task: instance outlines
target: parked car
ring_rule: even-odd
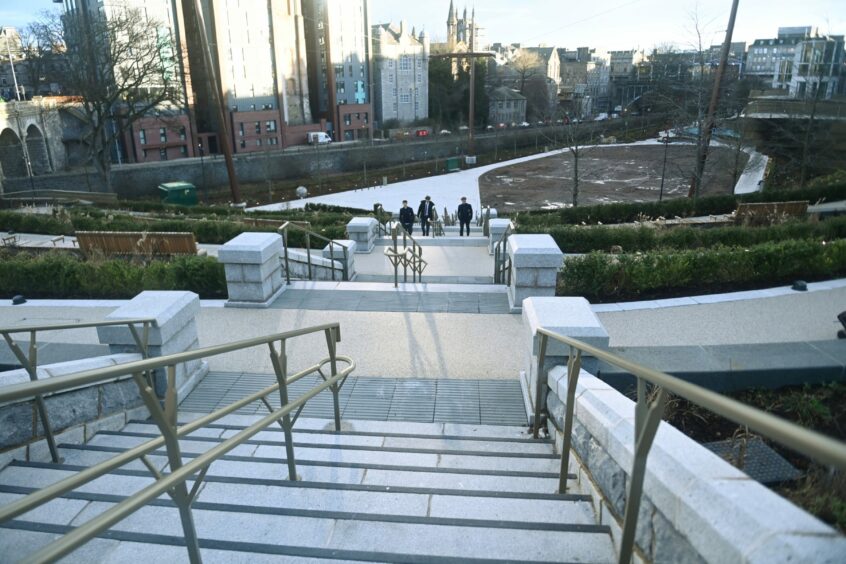
[[[460,125],[462,126],[459,126],[458,130],[463,132],[469,130],[469,127],[465,125]]]
[[[424,137],[429,136],[429,130],[425,129],[420,129],[416,130],[415,135],[418,137]]]
[[[528,122],[524,121],[519,124],[519,127],[523,128],[527,128],[531,126],[530,125]]]
[[[443,136],[447,136],[451,135],[451,131],[446,129],[444,129],[439,132],[439,135]]]
[[[331,137],[327,133],[323,132],[307,132],[307,142],[310,144],[327,144],[332,142]]]

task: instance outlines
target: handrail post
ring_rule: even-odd
[[[336,344],[337,342],[336,329],[333,327],[325,330],[327,345],[329,352],[331,377],[337,376]],[[341,432],[341,425],[339,399],[339,387],[336,381],[330,388],[333,397],[334,407],[334,414],[335,430]]]
[[[548,337],[545,333],[540,333],[540,337],[538,359],[536,379],[536,393],[534,411],[534,417],[532,429],[533,438],[537,439],[539,437],[541,406],[544,391],[547,383],[544,381],[542,386],[542,372],[545,360],[546,352],[548,341]]]
[[[403,245],[404,249],[408,247],[407,236],[407,232],[403,226],[402,231],[403,241]],[[404,283],[407,282],[407,277],[408,261],[403,260],[404,276]],[[413,272],[413,281],[416,281],[416,279]]]
[[[348,266],[349,254],[349,250],[346,245],[342,245],[343,254],[342,277],[343,281],[349,281],[349,271]]]
[[[635,413],[635,448],[633,466],[630,476],[620,548],[619,564],[629,564],[633,551],[639,508],[641,503],[647,458],[663,414],[667,398],[667,391],[660,387],[658,395],[650,404],[648,401],[645,383],[642,378],[638,378],[638,395]]]
[[[154,421],[161,431],[165,444],[169,465],[172,473],[183,467],[177,431],[177,393],[175,387],[175,365],[170,365],[166,367],[167,375],[167,387],[163,410],[153,388],[143,377],[141,373],[134,373],[133,377],[139,389],[140,394]],[[170,492],[171,497],[178,508],[181,520],[190,562],[194,564],[198,564],[202,562],[196,529],[191,508],[192,498],[187,489],[186,480],[175,485]]]
[[[289,251],[288,236],[287,225],[283,227],[282,233],[283,241],[283,245],[285,253],[284,261],[285,261],[286,282],[287,286],[291,284],[290,274],[289,259]]]
[[[393,225],[392,228],[391,234],[393,241],[393,246],[394,256],[397,257],[398,249],[397,245],[398,233],[397,225]],[[394,270],[395,288],[399,287],[398,286],[398,262],[394,262]]]
[[[567,492],[567,482],[569,471],[569,457],[571,445],[574,410],[575,396],[579,374],[581,369],[581,350],[576,351],[571,344],[568,360],[568,380],[564,427],[563,431],[558,493],[563,494]]]
[[[305,235],[306,249],[307,258],[308,274],[308,280],[313,280],[311,257],[310,234],[307,230]]]
[[[272,342],[268,343],[271,353],[271,359],[279,386],[278,390],[280,395],[281,407],[285,406],[289,403],[289,399],[287,377],[287,364],[286,339],[280,340],[280,350],[278,354],[276,352]],[[289,476],[289,480],[294,481],[298,479],[296,471],[293,443],[292,430],[292,424],[290,415],[286,413],[283,417],[282,423],[283,431],[285,438],[286,456]]]
[[[36,341],[37,333],[35,329],[30,332],[30,343],[27,357],[23,352],[8,332],[3,331],[2,335],[17,359],[27,372],[30,381],[34,382],[38,380],[37,375],[37,346]],[[45,437],[52,460],[55,464],[61,462],[56,445],[45,402],[42,394],[36,394],[34,397],[35,405],[44,430]]]

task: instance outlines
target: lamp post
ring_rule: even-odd
[[[7,28],[2,28],[2,34],[5,39],[6,47],[9,59],[11,71],[13,79],[14,88],[17,101],[21,102],[20,90],[17,82],[13,59],[9,43],[8,33]]]

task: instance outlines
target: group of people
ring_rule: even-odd
[[[415,221],[415,218],[419,219],[423,236],[429,236],[431,225],[437,218],[437,214],[435,205],[428,194],[420,203],[416,215],[413,209],[409,206],[407,200],[403,200],[401,208],[399,212],[399,220],[404,229],[411,235]],[[470,222],[473,218],[473,210],[471,204],[467,203],[467,197],[461,197],[461,202],[458,207],[457,212],[457,216],[460,226],[460,236],[464,236],[465,230],[468,237],[470,233]]]

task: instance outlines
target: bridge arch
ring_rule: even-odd
[[[22,143],[20,138],[16,132],[9,128],[4,128],[0,134],[0,168],[4,177],[10,178],[19,177],[23,177],[27,175],[27,170]]]
[[[26,131],[26,140],[27,150],[31,165],[32,173],[35,175],[43,174],[51,172],[50,161],[45,138],[40,129],[34,124],[30,124]]]

